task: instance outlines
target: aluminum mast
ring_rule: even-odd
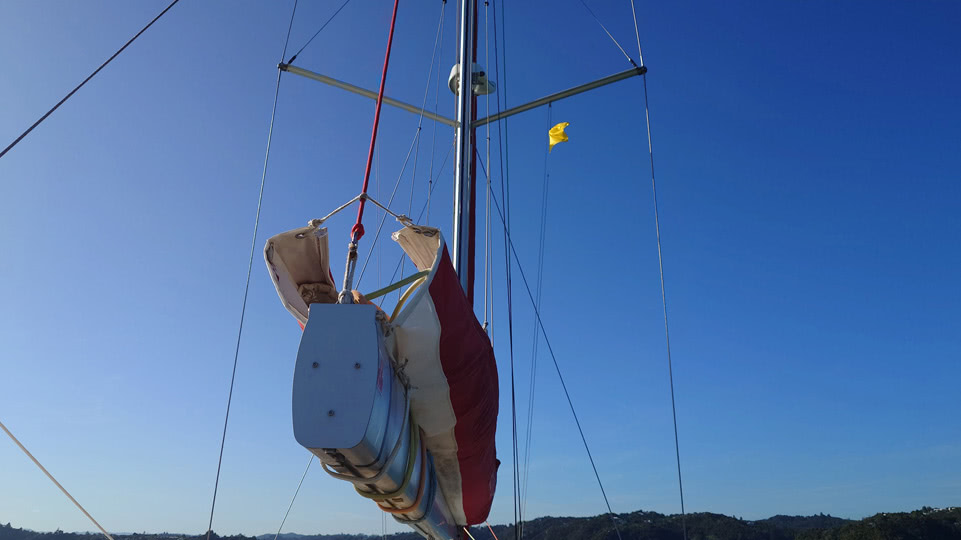
[[[458,63],[460,73],[457,96],[457,116],[455,165],[454,208],[453,263],[461,285],[468,297],[472,298],[473,285],[469,269],[473,255],[470,251],[472,243],[469,237],[473,219],[471,201],[474,179],[471,172],[471,165],[473,153],[472,121],[473,107],[472,72],[472,49],[475,29],[474,10],[475,0],[460,0],[460,33],[458,45]]]

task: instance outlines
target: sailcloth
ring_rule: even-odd
[[[410,385],[410,407],[413,418],[422,430],[424,444],[432,456],[439,485],[448,504],[451,516],[458,525],[481,524],[487,519],[495,492],[498,462],[495,449],[495,434],[498,409],[498,385],[496,365],[490,340],[478,322],[456,275],[441,232],[431,227],[407,226],[392,235],[419,270],[428,272],[393,320],[387,323],[388,347],[396,365]],[[309,315],[309,304],[336,301],[336,288],[330,274],[326,229],[309,226],[273,236],[265,247],[265,260],[278,293],[284,305],[301,324],[305,324]]]
[[[478,322],[454,271],[448,251],[439,230],[425,227],[406,227],[392,235],[419,270],[430,270],[427,278],[393,322],[396,338],[397,359],[402,363],[409,361],[405,369],[412,385],[411,410],[425,433],[426,446],[434,456],[439,482],[450,506],[454,519],[461,524],[479,524],[487,519],[496,486],[497,461],[494,442],[498,407],[498,385],[496,365],[490,341]]]

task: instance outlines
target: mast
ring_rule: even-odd
[[[476,0],[461,0],[459,18],[460,33],[458,44],[458,62],[460,74],[457,97],[457,116],[455,160],[453,264],[458,275],[459,281],[469,300],[473,305],[473,246],[474,196],[475,186],[472,172],[474,155],[472,122],[475,114],[472,86],[472,54],[476,21],[474,16]]]

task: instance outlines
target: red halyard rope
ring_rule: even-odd
[[[374,151],[384,93],[385,85],[389,62],[399,0],[395,0],[392,14],[387,46],[383,65],[382,74],[377,100],[368,155],[365,170],[362,191],[363,196],[367,194]],[[364,228],[362,222],[366,201],[366,197],[360,197],[357,219],[351,230],[351,242],[356,243],[364,234]]]

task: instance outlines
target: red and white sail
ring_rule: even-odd
[[[425,446],[432,456],[438,482],[454,521],[461,526],[482,523],[487,519],[495,490],[498,462],[495,449],[495,434],[498,409],[498,385],[496,365],[490,340],[478,322],[459,282],[440,230],[428,227],[407,226],[393,235],[416,267],[429,273],[414,285],[415,289],[395,317],[387,323],[388,346],[403,380],[409,381],[410,408],[412,416],[423,432]],[[269,240],[265,249],[265,257],[273,281],[284,305],[302,324],[307,322],[310,303],[333,303],[336,289],[330,274],[326,230],[311,226],[278,235]]]

